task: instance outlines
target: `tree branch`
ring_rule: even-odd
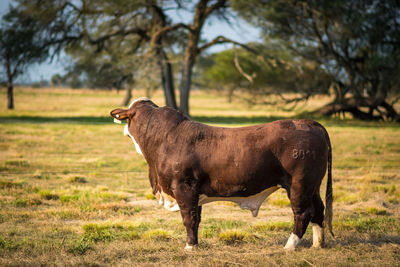
[[[154,34],[158,36],[163,35],[167,33],[175,30],[180,28],[184,28],[190,30],[192,29],[187,25],[183,23],[176,23],[178,24],[169,25],[171,26],[166,26],[162,28],[157,32]]]
[[[100,44],[109,39],[115,36],[122,35],[124,36],[132,34],[137,34],[143,38],[143,39],[148,40],[150,39],[145,30],[144,30],[140,28],[134,28],[126,31],[123,29],[119,30],[114,32],[100,37],[96,39],[91,39],[91,38],[87,33],[86,35],[90,44],[94,45],[95,44]]]
[[[239,63],[238,55],[235,44],[233,45],[235,53],[234,60],[235,66],[241,75],[244,76],[252,85],[254,82],[254,80],[252,80],[256,77],[256,73],[254,73],[251,75],[248,74],[244,72]]]
[[[250,52],[258,55],[259,53],[259,52],[252,48],[246,45],[232,40],[221,35],[219,36],[218,36],[211,41],[198,48],[198,53],[200,53],[209,48],[215,45],[225,43],[231,43],[235,45],[237,45],[245,49]]]
[[[207,17],[213,12],[216,10],[220,9],[221,8],[226,7],[226,5],[227,1],[225,0],[218,0],[216,3],[208,7],[207,8],[205,12],[205,17]]]

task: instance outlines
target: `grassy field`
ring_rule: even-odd
[[[310,249],[312,239],[310,226],[296,252],[287,253],[282,249],[292,229],[292,213],[284,190],[278,191],[265,201],[257,218],[252,218],[250,211],[240,210],[235,204],[228,202],[211,203],[204,206],[202,222],[200,226],[200,245],[196,251],[190,253],[183,251],[186,235],[179,212],[172,213],[159,206],[153,199],[147,176],[147,165],[143,158],[135,152],[132,142],[123,135],[123,126],[114,124],[108,112],[119,105],[124,93],[104,91],[16,88],[16,111],[6,111],[5,90],[0,90],[0,207],[0,265],[80,265],[101,266],[108,265],[175,266],[275,266],[400,266],[400,124],[368,123],[349,120],[318,120],[327,127],[331,137],[333,148],[334,230],[337,238],[327,237],[325,249]],[[323,104],[327,99],[314,99],[293,111],[284,111],[283,107],[249,107],[239,102],[227,103],[225,99],[210,92],[204,93],[194,92],[191,99],[192,115],[195,120],[215,125],[242,126],[290,117]],[[163,105],[163,96],[157,92],[152,98],[158,105]],[[135,97],[142,96],[140,92],[134,92]],[[322,192],[326,189],[324,180]]]

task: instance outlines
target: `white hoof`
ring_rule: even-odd
[[[315,248],[320,248],[323,246],[324,242],[324,233],[323,228],[318,225],[319,224],[312,224],[313,234],[313,243],[312,247]]]
[[[300,239],[296,234],[292,233],[291,234],[284,248],[285,250],[290,251],[294,251],[296,247],[300,242]]]
[[[184,249],[186,251],[191,251],[195,250],[196,245],[195,247],[195,245],[190,245],[186,243],[186,245]]]

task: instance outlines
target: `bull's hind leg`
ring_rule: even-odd
[[[313,203],[314,211],[311,220],[313,232],[313,247],[315,248],[319,248],[323,246],[324,244],[324,232],[323,228],[324,214],[324,205],[319,193],[317,193],[313,195]]]
[[[296,184],[292,184],[290,192],[290,197],[291,205],[294,215],[294,228],[284,248],[288,250],[295,250],[296,246],[298,245],[306,230],[311,218],[313,206],[312,205],[312,194],[307,194],[310,192],[303,190],[302,185]]]

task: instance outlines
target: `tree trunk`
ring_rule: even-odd
[[[188,37],[188,42],[185,51],[182,73],[180,89],[180,106],[179,110],[185,115],[190,116],[189,109],[189,99],[192,79],[193,67],[195,63],[198,52],[198,44],[200,36],[201,26],[198,26],[196,31],[189,32]]]
[[[167,19],[162,8],[161,8],[155,4],[150,4],[149,6],[153,15],[153,21],[154,23],[152,31],[153,33],[151,37],[150,43],[150,47],[155,50],[155,55],[157,59],[157,64],[159,65],[161,73],[161,81],[164,93],[166,105],[175,109],[177,109],[174,86],[174,81],[172,67],[169,61],[168,57],[163,48],[163,35],[157,33],[165,27],[167,23]]]
[[[13,88],[13,80],[14,76],[11,70],[10,63],[10,56],[11,55],[7,54],[5,64],[7,77],[8,81],[7,82],[7,89],[8,109],[14,109],[14,105]]]
[[[128,86],[127,84],[126,89],[126,93],[124,97],[122,102],[122,106],[127,106],[129,104],[132,97],[132,90],[131,86]]]
[[[394,108],[385,101],[370,98],[358,97],[353,97],[351,98],[346,98],[341,101],[335,101],[324,106],[314,111],[313,113],[324,116],[330,116],[336,114],[343,114],[343,115],[347,112],[352,114],[354,118],[361,120],[369,121],[386,120],[396,121],[400,121],[400,117]],[[367,108],[370,110],[368,112],[364,112],[359,108]],[[374,115],[373,112],[376,111],[380,114],[378,115]],[[384,111],[380,110],[383,109]]]
[[[180,105],[179,110],[184,114],[188,116],[189,116],[189,98],[191,85],[192,75],[192,71],[194,63],[193,55],[187,55],[187,58],[185,55],[185,59],[183,68],[182,73],[182,77],[180,89]]]
[[[9,81],[7,84],[7,91],[8,105],[8,109],[14,109],[14,105],[13,88],[13,83]]]
[[[228,103],[232,103],[233,95],[234,91],[234,87],[233,86],[229,86],[227,90],[228,91],[227,94],[227,99]]]
[[[173,76],[172,67],[169,61],[167,56],[163,50],[161,47],[157,53],[158,59],[158,63],[160,67],[161,71],[161,76],[162,84],[164,92],[166,105],[175,109],[177,109],[177,108],[174,85],[174,80]]]

